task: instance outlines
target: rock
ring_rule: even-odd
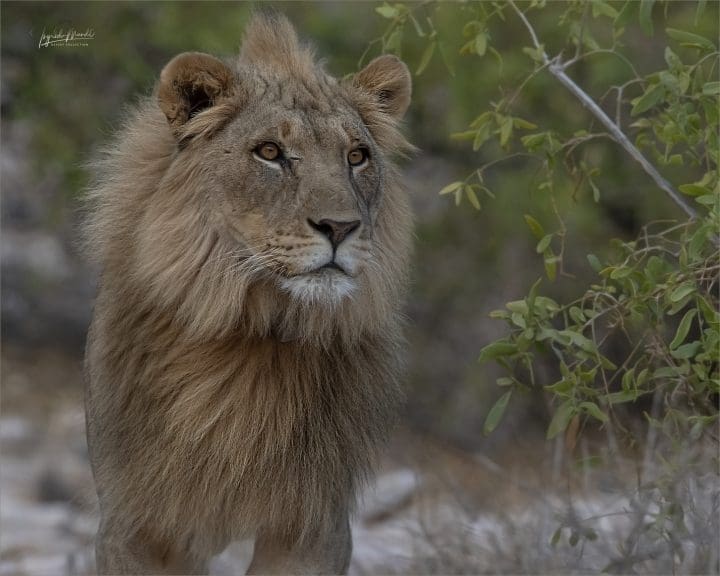
[[[375,483],[361,498],[360,514],[364,522],[371,523],[380,521],[396,513],[410,503],[419,486],[415,472],[409,469],[401,469],[380,475]]]

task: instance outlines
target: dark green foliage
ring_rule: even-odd
[[[599,276],[578,298],[563,305],[538,294],[539,281],[526,297],[491,315],[507,322],[511,333],[483,348],[480,361],[496,360],[511,373],[498,383],[511,386],[490,410],[484,427],[487,433],[497,426],[514,388],[537,386],[534,369],[538,357],[554,356],[560,378],[543,386],[556,398],[556,411],[547,431],[549,439],[564,431],[574,416],[606,423],[614,416],[613,407],[656,392],[673,399],[666,407],[673,417],[708,424],[717,419],[716,395],[720,390],[717,365],[718,335],[718,276],[720,268],[716,242],[720,224],[718,174],[718,54],[716,45],[703,34],[669,27],[662,69],[641,75],[623,51],[624,30],[635,18],[646,35],[653,35],[653,1],[614,3],[578,0],[549,6],[538,0],[522,6],[530,17],[543,18],[549,11],[558,18],[574,56],[547,56],[542,37],[522,50],[534,65],[528,77],[471,121],[467,130],[452,135],[455,140],[470,141],[475,152],[494,141],[505,152],[439,192],[453,195],[457,205],[464,199],[480,210],[479,191],[492,196],[483,176],[485,170],[502,160],[520,155],[540,165],[536,191],[555,206],[561,192],[558,182],[573,182],[573,195],[586,188],[596,203],[603,193],[596,180],[604,166],[580,150],[592,140],[610,139],[612,135],[592,126],[593,118],[587,114],[588,128],[562,132],[543,128],[519,116],[517,101],[525,86],[554,62],[564,70],[596,54],[622,61],[629,80],[608,86],[615,93],[616,125],[634,137],[638,148],[661,166],[683,166],[682,178],[695,173],[696,182],[677,182],[679,190],[689,198],[698,217],[690,221],[648,223],[636,241],[612,240],[604,257],[588,254],[588,261]],[[500,64],[510,55],[492,47],[492,31],[507,25],[521,13],[513,2],[478,2],[455,8],[464,15],[462,55],[482,57],[491,50]],[[403,36],[411,31],[431,41],[421,57],[421,73],[444,36],[437,33],[432,4],[384,4],[375,10],[390,23],[380,41],[383,50],[401,53]],[[567,236],[563,213],[553,210],[558,229],[547,232],[536,217],[524,215],[550,281],[562,275]],[[625,340],[626,356],[609,360],[607,348],[618,348],[618,339]],[[644,194],[665,195],[648,181]]]
[[[497,428],[513,399],[541,388],[552,407],[546,438],[563,438],[571,451],[579,434],[586,430],[605,430],[628,450],[644,447],[663,472],[638,492],[644,506],[659,484],[666,505],[654,515],[658,539],[674,542],[683,529],[683,514],[672,494],[679,468],[698,466],[696,446],[711,444],[717,453],[718,401],[720,394],[720,186],[717,167],[720,156],[720,54],[716,45],[718,13],[716,5],[592,0],[514,2],[510,0],[455,5],[455,29],[449,33],[432,19],[442,11],[432,3],[384,5],[376,10],[391,23],[381,40],[383,49],[400,53],[400,39],[413,31],[407,24],[424,13],[434,34],[418,71],[422,73],[446,34],[464,37],[459,53],[467,58],[485,59],[492,53],[497,66],[518,69],[518,56],[525,57],[529,71],[519,75],[462,130],[452,134],[453,139],[471,144],[480,164],[463,179],[448,184],[441,191],[480,210],[479,192],[493,197],[485,175],[488,168],[501,174],[504,162],[534,170],[534,197],[552,209],[524,217],[548,279],[535,281],[526,296],[489,315],[506,323],[506,334],[482,347],[479,362],[499,364],[508,374],[496,380],[502,394],[486,414],[483,430],[487,435]],[[668,204],[637,227],[640,232],[629,238],[610,239],[605,247],[585,255],[590,269],[579,270],[588,283],[577,282],[577,228],[567,224],[588,201],[600,205],[606,195],[634,197],[647,203]],[[612,176],[618,151],[642,177],[636,189],[613,190]],[[641,69],[632,56],[638,45],[638,27],[659,51],[652,69]],[[566,107],[559,116],[533,114],[533,97],[542,81],[544,91]],[[570,547],[598,536],[568,526]],[[526,46],[507,46],[495,39],[527,37]],[[570,88],[561,76],[572,77],[578,68],[586,73]],[[560,526],[552,538],[553,546],[560,540],[565,526]],[[599,101],[606,112],[595,113],[591,105]],[[632,559],[625,566],[608,568],[632,571]],[[546,291],[563,296],[555,299],[542,294]],[[640,473],[648,475],[647,461]],[[713,20],[714,29],[702,24]]]

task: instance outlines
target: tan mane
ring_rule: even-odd
[[[315,52],[309,45],[301,43],[291,23],[282,15],[271,10],[264,10],[253,17],[245,30],[239,59],[243,62],[248,62],[256,64],[262,63],[268,66],[296,75],[313,75],[316,70]]]

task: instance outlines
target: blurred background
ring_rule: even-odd
[[[421,151],[403,164],[417,219],[412,285],[407,307],[408,335],[407,405],[380,472],[377,487],[368,491],[356,521],[352,573],[588,572],[603,569],[617,552],[617,539],[631,522],[622,515],[631,505],[626,493],[633,480],[633,469],[601,469],[577,476],[560,443],[544,441],[550,411],[541,391],[513,403],[498,429],[487,438],[481,433],[487,411],[500,394],[494,382],[501,372],[476,362],[481,347],[504,333],[503,324],[488,317],[489,312],[525,294],[544,269],[522,215],[551,218],[554,207],[532,192],[537,175],[531,165],[516,162],[485,175],[496,198],[482,197],[479,211],[437,193],[446,185],[504,154],[499,147],[473,152],[470,144],[451,139],[508,87],[517,86],[533,67],[517,45],[530,45],[521,22],[508,20],[492,41],[504,59],[460,57],[464,16],[458,4],[429,5],[444,43],[444,60],[436,53],[420,76],[414,77],[414,97],[406,122],[406,132]],[[82,361],[85,333],[90,320],[96,277],[78,252],[82,192],[89,178],[83,164],[106,143],[134,98],[151,91],[160,69],[176,53],[193,50],[228,56],[236,53],[252,5],[241,3],[72,3],[2,2],[1,164],[2,176],[2,358],[0,574],[63,574],[93,572],[92,541],[97,519],[84,438]],[[609,237],[633,239],[648,220],[678,216],[677,209],[654,190],[646,176],[611,144],[599,144],[588,151],[605,168],[597,180],[604,193],[597,204],[586,192],[556,195],[574,245],[565,253],[565,268],[575,276],[544,290],[559,299],[572,297],[594,274],[584,254],[604,251]],[[387,22],[374,10],[379,4],[362,2],[274,3],[318,49],[330,72],[339,77],[357,70],[361,54],[376,55]],[[521,117],[557,129],[584,128],[590,123],[586,111],[546,73],[529,81],[515,106]],[[667,2],[667,21],[651,38],[630,23],[622,52],[643,75],[663,65],[663,26],[693,27],[693,3]],[[618,58],[594,58],[573,67],[572,75],[599,101],[608,86],[626,80],[625,66]],[[596,536],[578,547],[557,531],[571,512],[595,520]],[[70,28],[95,34],[79,46],[40,46],[42,33]],[[246,563],[249,543],[240,543],[213,562],[214,573],[233,573]],[[541,38],[562,46],[553,4],[533,21]],[[717,39],[718,4],[712,1],[694,31]],[[416,71],[425,45],[419,38],[407,38],[402,56]],[[717,555],[693,570],[698,573],[716,570]],[[579,447],[585,456],[593,452],[592,437]]]

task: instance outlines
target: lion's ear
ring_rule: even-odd
[[[202,53],[193,53],[189,52],[178,55],[169,62],[161,72],[158,90],[158,103],[172,128],[177,131],[189,120],[197,114],[214,105],[218,99],[228,94],[232,88],[233,73],[225,64],[215,57]]]
[[[407,67],[400,59],[391,55],[384,55],[374,59],[362,70],[353,77],[353,85],[369,93],[375,99],[381,110],[397,120],[401,119],[409,106],[411,94],[411,76]]]

